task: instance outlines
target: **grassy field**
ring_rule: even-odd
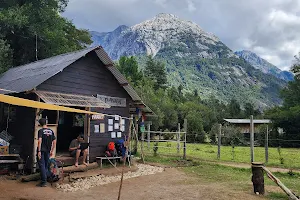
[[[236,190],[247,192],[247,193],[252,192],[251,171],[250,169],[242,169],[230,167],[222,166],[221,165],[195,161],[185,165],[187,166],[180,169],[184,171],[194,177],[198,177],[203,183],[207,182],[214,183],[223,184],[227,186]],[[300,174],[290,175],[286,173],[274,173],[276,177],[280,179],[286,186],[293,190],[296,194],[300,194]],[[270,180],[265,176],[265,183],[266,197],[270,199],[287,199],[287,195],[282,192],[275,183]],[[178,157],[172,157],[156,156],[158,157],[151,156],[147,156],[145,161],[153,162],[157,162],[168,165],[175,166],[182,163],[178,162]]]
[[[265,165],[270,166],[274,166],[278,167],[287,168],[300,169],[300,149],[286,148],[281,148],[281,157],[279,154],[277,148],[269,148],[269,162]],[[217,152],[218,150],[216,145],[202,144],[187,144],[187,156],[192,158],[196,158],[202,160],[217,161]],[[250,147],[234,147],[234,159],[233,157],[232,146],[221,146],[221,161],[227,161],[241,163],[250,163]],[[177,144],[173,142],[160,142],[157,153],[162,155],[164,154],[168,154],[177,155]],[[264,147],[255,147],[254,157],[256,162],[265,162],[265,151]],[[146,154],[153,153],[153,147],[154,143],[150,143],[150,148],[147,148],[147,143],[144,143],[144,150]],[[182,151],[182,147],[179,154],[182,155],[183,149]],[[181,147],[184,145],[181,142]],[[172,148],[166,148],[170,146]]]

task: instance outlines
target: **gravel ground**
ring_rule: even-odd
[[[121,178],[121,175],[111,176],[100,175],[96,176],[82,179],[79,179],[71,183],[67,184],[57,184],[56,188],[61,191],[66,192],[73,192],[82,190],[86,190],[96,186],[105,185],[110,183],[119,182]],[[137,164],[138,170],[134,172],[130,172],[124,173],[124,175],[123,179],[128,179],[136,177],[154,174],[159,173],[164,171],[164,168],[142,164]]]

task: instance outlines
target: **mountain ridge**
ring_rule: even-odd
[[[260,69],[263,73],[268,74],[274,75],[276,77],[282,79],[286,81],[291,81],[294,79],[292,73],[287,71],[283,71],[274,65],[270,63],[253,52],[252,52],[248,50],[243,50],[241,51],[236,51],[235,54],[244,59],[250,64],[257,69]]]
[[[171,14],[160,14],[150,19],[130,27],[125,26],[119,27],[111,32],[95,34],[93,36],[94,44],[101,45],[115,61],[122,56],[136,55],[142,67],[145,62],[145,55],[151,55],[165,62],[168,75],[169,85],[177,87],[181,84],[186,91],[198,90],[203,98],[208,98],[212,95],[218,97],[221,101],[228,102],[233,98],[237,98],[240,102],[247,101],[255,103],[259,107],[268,107],[268,106],[281,103],[278,93],[279,89],[284,86],[286,82],[272,75],[263,73],[238,56],[229,48],[216,36],[210,33],[205,32],[200,26],[187,20],[183,20],[176,16]]]

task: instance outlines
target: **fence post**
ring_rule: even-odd
[[[252,162],[252,175],[253,189],[255,194],[259,194],[263,195],[265,193],[264,186],[264,178],[263,167],[263,163],[258,163]]]
[[[253,115],[251,115],[250,118],[250,142],[251,158],[251,163],[254,162],[254,128]]]
[[[222,124],[219,124],[218,139],[218,150],[217,159],[220,159],[221,147],[221,133],[222,129],[221,131],[222,127]]]
[[[184,119],[184,140],[183,155],[183,159],[186,160],[186,143],[187,129],[187,119]]]
[[[142,130],[141,137],[142,137],[141,142],[142,144],[141,145],[143,150],[144,146],[144,140],[145,134]]]
[[[161,135],[162,129],[160,129],[159,136],[159,142],[161,139]]]
[[[267,128],[265,136],[265,160],[267,164],[268,162],[268,135],[269,133],[268,126],[267,124]]]
[[[180,123],[178,123],[178,127],[177,138],[177,154],[181,153],[180,152]]]
[[[147,126],[148,131],[147,132],[147,144],[149,150],[150,147],[150,123],[148,123]]]

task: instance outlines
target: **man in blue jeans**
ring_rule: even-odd
[[[49,159],[53,154],[53,150],[55,149],[56,145],[56,138],[53,131],[47,127],[47,120],[44,118],[40,118],[39,122],[42,127],[43,128],[38,131],[38,147],[37,152],[39,168],[40,168],[41,182],[37,186],[41,187],[45,187],[47,186],[48,166]]]

